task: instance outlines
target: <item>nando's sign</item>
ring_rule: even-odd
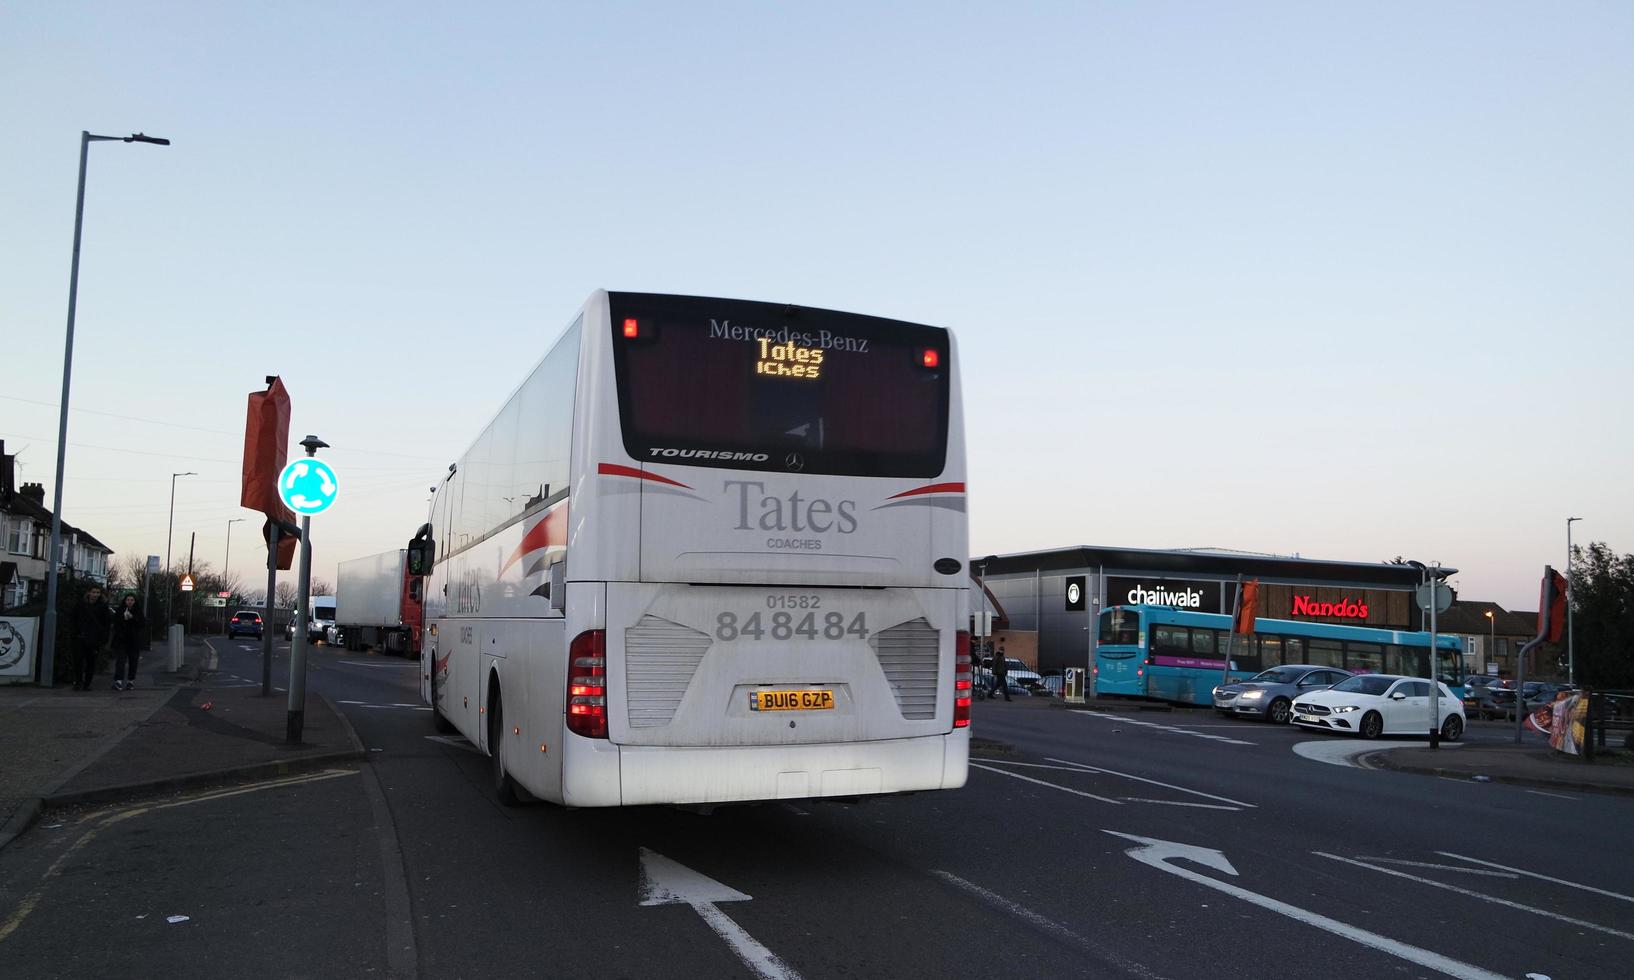
[[[1365,620],[1369,617],[1369,607],[1366,602],[1343,598],[1337,601],[1317,601],[1312,596],[1295,594],[1292,598],[1291,614],[1295,616]]]

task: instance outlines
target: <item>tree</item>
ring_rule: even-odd
[[[335,593],[334,585],[326,580],[313,580],[310,586],[312,596],[333,596]]]
[[[1599,689],[1634,689],[1634,555],[1617,555],[1602,541],[1587,545],[1574,547],[1572,564],[1573,642],[1579,683]]]
[[[296,586],[292,583],[284,581],[277,583],[275,591],[275,605],[280,608],[294,608],[296,601]]]

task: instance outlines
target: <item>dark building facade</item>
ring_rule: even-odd
[[[1408,565],[1327,561],[1210,551],[1177,551],[1081,546],[971,559],[972,572],[985,585],[988,598],[973,593],[971,611],[981,611],[985,600],[999,630],[1036,631],[1039,670],[1086,665],[1093,655],[1092,617],[1109,606],[1132,604],[1161,605],[1213,613],[1232,613],[1238,578],[1260,581],[1259,617],[1410,631],[1421,630],[1421,612],[1414,597],[1422,573]]]

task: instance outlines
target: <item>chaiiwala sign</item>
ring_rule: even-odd
[[[1336,602],[1318,601],[1307,595],[1293,595],[1291,615],[1364,620],[1369,617],[1369,608],[1366,603],[1344,598]]]

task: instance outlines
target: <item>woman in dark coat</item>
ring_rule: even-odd
[[[113,614],[112,643],[115,653],[114,690],[129,690],[133,688],[139,658],[146,632],[146,622],[133,594],[129,594],[124,597],[120,608]]]

